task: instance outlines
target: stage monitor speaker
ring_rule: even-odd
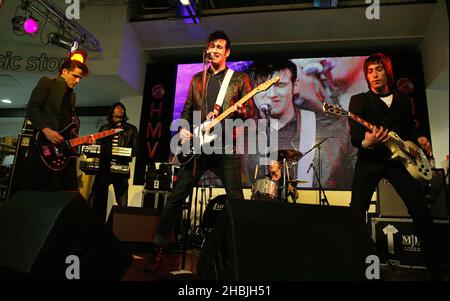
[[[104,225],[78,192],[72,192],[18,191],[0,209],[0,277],[4,280],[12,279],[17,280],[66,280],[66,270],[73,261],[65,262],[69,255],[76,255],[79,260],[79,280],[120,280],[132,261],[131,255],[122,247],[117,239]]]
[[[205,244],[204,249],[197,266],[197,274],[201,280],[262,280],[266,281],[291,280],[364,280],[367,267],[366,257],[376,254],[374,245],[368,233],[362,217],[350,207],[324,206],[271,202],[239,200],[227,202]]]
[[[433,176],[431,182],[427,183],[417,183],[421,185],[425,195],[425,199],[429,206],[431,215],[432,215],[433,219],[447,219],[449,215],[448,198],[448,193],[443,169],[433,169]],[[403,201],[390,182],[383,178],[378,185],[377,193],[378,213],[380,217],[410,217],[407,209]]]
[[[133,207],[113,206],[110,213],[107,224],[112,231],[121,242],[146,242],[148,243],[152,241],[156,233],[160,218],[160,211],[156,209],[150,208]]]

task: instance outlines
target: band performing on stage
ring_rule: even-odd
[[[135,255],[131,259],[144,277],[155,277],[177,267],[174,275],[194,274],[193,280],[354,280],[389,279],[383,270],[419,266],[426,275],[423,279],[435,281],[448,280],[448,231],[448,187],[446,170],[436,167],[425,97],[414,89],[409,70],[416,72],[416,63],[395,53],[375,51],[358,56],[318,57],[307,58],[305,51],[297,59],[276,53],[255,54],[254,59],[242,60],[247,39],[226,30],[215,30],[207,33],[201,32],[185,31],[194,37],[202,36],[202,47],[195,56],[200,63],[175,63],[171,61],[148,64],[144,80],[125,85],[119,80],[104,76],[98,66],[101,55],[88,56],[87,51],[69,42],[70,51],[59,63],[56,74],[42,76],[28,93],[23,125],[15,146],[0,140],[1,157],[8,181],[0,200],[0,233],[9,233],[5,221],[17,228],[14,218],[32,219],[31,211],[37,212],[34,218],[44,219],[46,210],[59,213],[51,222],[44,241],[32,245],[36,251],[29,268],[18,269],[13,263],[15,243],[27,235],[1,235],[0,260],[0,279],[12,271],[28,274],[30,279],[39,279],[35,271],[47,264],[37,260],[58,260],[66,255],[78,256],[83,268],[103,269],[93,264],[89,258],[107,241],[120,242],[120,250]],[[22,190],[35,195],[37,209],[43,195],[75,193],[93,216],[79,216],[74,199],[57,206],[54,200],[35,211],[19,204]],[[84,109],[79,104],[82,96],[107,93],[111,100]],[[112,67],[124,71],[123,78],[132,81],[133,76],[125,71],[142,63],[134,57]],[[108,229],[108,237],[83,236],[89,232],[87,220]],[[90,35],[84,34],[79,43],[91,43],[91,48],[99,47]],[[384,214],[381,206],[406,208],[404,214],[398,216],[395,208]],[[49,44],[56,44],[63,32],[49,36]],[[384,196],[382,182],[393,188],[389,196]],[[39,226],[25,226],[29,232],[40,234]],[[371,273],[369,259],[374,259],[377,266]],[[125,273],[129,263],[124,263],[117,275]],[[98,85],[99,81],[107,82],[108,92]],[[55,267],[42,277],[52,279]],[[285,246],[272,246],[271,242],[281,240]],[[258,275],[274,275],[274,279],[260,279]],[[409,232],[395,222],[411,225]],[[134,44],[127,31],[123,38]],[[133,92],[137,87],[142,88],[141,96]],[[111,267],[119,259],[111,255]],[[15,17],[16,33],[21,21]],[[14,153],[14,160],[7,164],[7,158]],[[339,259],[347,268],[337,268]],[[268,259],[257,266],[253,262]],[[97,236],[102,231],[91,229]],[[170,53],[178,54],[175,46]]]

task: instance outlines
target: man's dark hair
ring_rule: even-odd
[[[230,41],[228,37],[225,33],[224,31],[220,30],[219,31],[215,31],[213,32],[208,36],[207,43],[206,47],[207,47],[209,43],[219,39],[222,39],[226,41],[226,49],[229,49],[230,47]]]
[[[293,84],[297,78],[297,67],[292,61],[287,59],[283,60],[266,60],[254,61],[249,68],[249,74],[252,82],[255,86],[260,84],[268,80],[275,72],[280,71],[287,69],[291,71],[291,80]]]
[[[382,65],[386,73],[387,77],[387,82],[390,90],[391,92],[394,87],[394,80],[392,64],[390,57],[382,53],[377,53],[370,55],[364,62],[364,72],[365,78],[369,88],[370,90],[370,83],[367,78],[367,74],[369,65],[378,63]]]
[[[123,108],[124,114],[122,121],[122,122],[126,122],[128,119],[127,115],[126,114],[126,108],[121,102],[117,102],[113,104],[110,109],[109,114],[107,117],[107,119],[108,123],[112,124],[114,123],[113,119],[112,115],[113,116],[114,109],[119,106]]]
[[[67,59],[67,60],[64,61],[59,70],[59,75],[61,75],[64,68],[70,71],[71,71],[76,68],[79,68],[82,72],[82,73],[83,76],[87,76],[89,74],[89,70],[86,64],[79,62],[81,61]]]

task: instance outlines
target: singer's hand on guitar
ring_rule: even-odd
[[[59,134],[58,132],[46,127],[41,130],[42,132],[45,136],[51,143],[56,144],[60,143],[64,141],[64,137]]]
[[[366,133],[365,131],[364,146],[367,148],[375,146],[377,144],[383,143],[387,141],[389,139],[388,130],[381,126],[379,127],[374,127],[371,132],[367,131]]]
[[[181,143],[183,144],[188,141],[192,138],[192,133],[185,129],[181,129],[180,132]]]
[[[427,137],[423,136],[420,137],[416,139],[420,145],[425,152],[429,157],[432,157],[432,149],[431,144]]]

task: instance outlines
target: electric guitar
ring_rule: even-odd
[[[391,159],[399,161],[414,178],[419,181],[430,181],[432,178],[432,168],[423,150],[414,143],[410,141],[403,141],[394,131],[388,131],[389,138],[385,143],[391,153]],[[369,123],[361,118],[350,112],[348,112],[339,107],[325,103],[323,105],[323,111],[342,117],[348,117],[363,125],[371,131],[375,126]]]
[[[214,118],[214,116],[208,120],[205,121],[200,125],[194,128],[193,134],[193,138],[198,144],[201,147],[210,143],[217,138],[217,134],[210,133],[214,127],[222,121],[222,120],[235,111],[234,106],[232,106],[226,110],[218,116]],[[243,104],[256,94],[266,90],[281,79],[277,76],[259,85],[254,89],[238,101],[236,104]],[[189,162],[194,158],[198,157],[200,154],[194,152],[194,147],[190,148],[188,153],[182,151],[182,147],[180,144],[177,148],[176,153],[179,163],[183,165]]]
[[[47,139],[41,131],[37,132],[35,140],[36,140],[36,145],[38,149],[40,157],[45,165],[50,169],[54,171],[62,171],[66,166],[71,158],[77,158],[81,155],[75,151],[75,147],[79,145],[86,144],[92,136],[96,140],[118,133],[124,129],[112,129],[86,136],[74,138],[72,138],[77,136],[76,131],[79,125],[75,123],[71,123],[58,133],[66,139],[62,143],[54,144]]]

